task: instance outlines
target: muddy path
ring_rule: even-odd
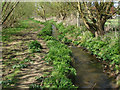
[[[36,77],[38,77],[42,76],[47,73],[49,73],[49,71],[53,68],[51,67],[47,65],[46,65],[45,61],[42,60],[47,52],[48,52],[49,49],[47,47],[45,43],[42,39],[38,39],[37,36],[37,35],[44,26],[43,25],[39,25],[41,28],[38,30],[33,29],[35,28],[23,30],[19,33],[13,36],[12,35],[13,40],[14,41],[10,42],[5,43],[7,42],[4,43],[3,41],[2,53],[3,51],[3,81],[7,77],[15,73],[15,69],[12,68],[13,65],[17,64],[21,61],[22,61],[27,58],[28,58],[32,61],[26,63],[27,65],[27,67],[25,68],[21,68],[15,76],[14,75],[15,84],[11,85],[11,87],[18,88],[29,88],[29,85],[33,83],[37,83],[36,81]],[[41,44],[43,48],[41,52],[39,53],[30,53],[29,49],[28,48],[28,43],[29,45],[30,41],[34,41],[32,40],[37,40]]]

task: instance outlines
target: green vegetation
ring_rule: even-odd
[[[1,21],[3,29],[0,33],[3,33],[1,38],[3,42],[3,71],[4,75],[3,82],[0,82],[3,84],[3,88],[10,88],[15,86],[17,81],[15,78],[21,70],[28,67],[31,61],[30,57],[35,60],[39,58],[44,65],[54,67],[48,72],[47,76],[43,75],[44,76],[36,78],[37,83],[30,84],[30,89],[56,88],[62,89],[67,88],[67,89],[78,88],[74,86],[70,77],[75,76],[77,71],[72,67],[71,62],[72,51],[68,47],[67,45],[72,45],[79,46],[83,47],[87,49],[104,63],[107,68],[113,74],[111,74],[117,81],[117,85],[120,86],[120,78],[119,80],[120,74],[120,39],[119,22],[118,24],[119,19],[111,19],[113,15],[119,14],[119,7],[114,7],[115,2],[97,2],[99,1],[93,2],[64,2],[66,3],[60,2],[31,2],[33,3],[27,2],[25,3],[17,1],[15,2],[5,2],[7,1],[1,3],[2,9],[1,11],[2,19]],[[57,29],[58,33],[55,32],[56,37],[52,37],[52,29],[54,26],[54,24]],[[43,40],[44,40],[48,48],[44,44]],[[42,42],[43,46],[38,42]],[[42,22],[36,20],[46,21]],[[54,20],[49,20],[52,18]],[[49,47],[49,52],[47,51]],[[37,33],[37,37],[35,36]],[[37,63],[40,61],[36,62]]]
[[[43,28],[39,34],[42,36],[51,35],[52,34],[51,25],[49,23],[48,27],[45,27],[44,30]]]
[[[62,41],[66,39],[71,41],[71,39],[67,39],[72,37],[72,43],[75,45],[81,45],[79,46],[85,47],[100,59],[107,62],[109,64],[111,72],[112,71],[114,71],[114,75],[118,75],[120,70],[120,50],[119,43],[120,45],[119,41],[120,33],[119,31],[115,31],[107,33],[103,36],[99,37],[93,37],[92,33],[88,31],[87,30],[86,32],[84,27],[80,28],[76,28],[75,25],[73,29],[73,26],[68,26],[66,27],[61,24],[59,24],[56,26],[59,31],[60,35],[57,37]],[[68,28],[71,27],[71,30]]]
[[[25,29],[23,28],[6,28],[8,29],[3,29],[2,32],[2,39],[3,43],[5,41],[12,41],[15,40],[11,38],[13,34],[14,35],[19,34],[21,30]]]
[[[7,80],[1,81],[0,83],[2,84],[2,88],[12,88],[12,85],[16,85],[14,84],[18,81],[17,80],[15,77],[17,74],[18,73],[20,72],[17,70],[15,70],[14,73],[8,75],[10,76],[7,76]]]
[[[10,74],[6,76],[6,80],[2,81],[1,84],[2,82],[2,87],[5,88],[12,88],[12,84],[14,86],[18,80],[16,79],[16,75],[19,73],[22,68],[26,68],[29,64],[29,63],[33,61],[28,57],[26,58],[25,59],[21,61],[17,59],[12,60],[15,61],[13,62],[18,64],[15,64],[10,67],[11,69],[12,67],[11,71],[13,68],[13,72]],[[18,62],[19,62],[20,63],[18,63]]]
[[[36,41],[31,41],[28,46],[30,51],[33,53],[38,52],[40,52],[42,48],[41,44],[37,41],[35,40]]]
[[[43,82],[43,86],[41,87],[46,88],[75,88],[75,87],[72,83],[70,79],[68,77],[76,75],[76,71],[75,69],[71,67],[71,57],[70,57],[72,52],[71,51],[67,46],[61,43],[50,35],[52,35],[52,33],[48,34],[46,34],[51,31],[50,25],[52,24],[50,22],[47,26],[46,24],[46,27],[42,29],[39,35],[47,36],[43,38],[47,41],[47,45],[49,49],[49,53],[44,57],[46,58],[44,58],[47,63],[52,65],[54,67],[51,73],[50,72],[50,77],[44,79]],[[48,32],[46,32],[47,30]]]
[[[2,41],[4,42],[9,41],[10,42],[14,40],[15,38],[12,37],[23,34],[20,32],[28,28],[32,28],[34,27],[30,27],[30,22],[29,24],[30,20],[21,20],[20,22],[19,20],[19,24],[15,27],[11,28],[3,28],[2,31]]]
[[[42,47],[40,43],[38,43],[38,41],[32,41],[31,43],[25,42],[24,40],[22,41],[22,39],[26,39],[24,38],[24,35],[23,35],[24,33],[23,32],[24,32],[26,33],[29,32],[31,30],[35,29],[38,30],[40,27],[39,25],[36,25],[36,23],[32,22],[29,18],[28,20],[20,20],[18,25],[15,27],[14,28],[3,28],[3,30],[2,30],[2,41],[3,41],[3,43],[5,43],[5,44],[3,44],[3,47],[5,47],[6,45],[9,45],[10,43],[12,44],[13,43],[16,42],[15,44],[11,45],[11,47],[6,50],[3,50],[3,74],[5,74],[5,76],[3,77],[3,81],[1,81],[2,85],[3,88],[13,88],[16,84],[18,81],[16,77],[21,72],[22,69],[27,68],[29,67],[30,63],[33,63],[33,61],[30,59],[30,56],[32,53],[23,57],[21,61],[21,51],[23,53],[29,50],[27,50],[25,51],[25,49],[29,49],[33,51],[40,51],[42,49]],[[17,39],[19,40],[19,39],[22,38],[20,42],[19,41],[17,42]],[[16,38],[16,37],[20,37],[20,38]],[[17,45],[16,43],[18,43]],[[28,44],[30,44],[28,45]],[[25,46],[23,47],[23,46]],[[22,50],[21,49],[22,48]],[[23,38],[22,37],[23,37]],[[19,47],[19,48],[18,48]]]
[[[16,64],[11,67],[14,69],[19,68],[17,69],[26,68],[28,66],[27,62],[31,62],[31,59],[27,58],[23,59],[25,60],[19,62],[19,64]]]
[[[40,37],[47,40],[47,38],[51,38],[47,36],[51,36],[52,35],[52,24],[51,24],[52,23],[52,20],[51,21],[46,21],[46,22],[42,23],[45,27],[39,32],[38,37]],[[39,21],[38,23],[40,23]],[[36,22],[36,21],[34,20]],[[52,37],[51,37],[52,38]]]
[[[105,22],[105,26],[109,25],[110,26],[116,28],[114,27],[118,28],[119,26],[119,21],[118,23],[119,19],[119,18],[115,19],[108,19],[106,23]]]
[[[71,80],[66,77],[69,77],[71,75],[75,75],[76,73],[75,69],[70,66],[71,60],[70,56],[72,52],[70,51],[72,50],[68,49],[66,45],[62,44],[58,41],[53,40],[49,40],[48,42],[47,40],[47,45],[49,48],[50,49],[48,54],[47,54],[45,58],[46,62],[48,62],[48,63],[53,65],[54,67],[54,68],[51,74],[51,77],[45,79],[44,82],[44,86],[48,88],[74,88],[74,86],[72,84]],[[51,84],[52,82],[52,86]]]
[[[42,89],[44,88],[40,86],[42,85],[35,84],[31,84],[29,87],[30,90],[39,89],[43,90]]]

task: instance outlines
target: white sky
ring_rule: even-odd
[[[116,8],[119,4],[117,0],[114,4],[114,5]]]

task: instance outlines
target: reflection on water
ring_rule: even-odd
[[[94,88],[92,87],[97,88],[112,88],[111,83],[110,84],[111,80],[108,77],[108,76],[103,73],[102,65],[96,61],[99,61],[94,57],[88,53],[84,51],[80,48],[74,46],[72,47],[71,48],[71,49],[73,53],[73,58],[75,59],[75,63],[74,61],[73,65],[77,72],[77,76],[75,78],[74,83],[75,85],[80,87],[81,88]]]

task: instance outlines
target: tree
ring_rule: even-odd
[[[103,35],[104,35],[105,31],[104,33],[104,27],[105,23],[108,19],[112,17],[112,13],[110,13],[111,7],[113,6],[113,2],[99,2],[101,3],[97,2],[93,2],[93,4],[90,2],[79,2],[78,0],[78,4],[77,7],[78,5],[78,10],[81,16],[84,23],[87,28],[94,36]]]
[[[44,19],[47,17],[53,16],[58,17],[64,20],[69,14],[70,16],[69,12],[70,14],[71,7],[69,6],[69,2],[39,2],[41,3],[36,3],[36,10],[37,14],[43,18]]]
[[[35,5],[34,5],[33,1],[32,3],[28,2],[21,2],[17,1],[19,2],[3,2],[2,5],[2,11],[1,9],[2,17],[2,24],[3,28],[11,27],[15,27],[13,26],[18,23],[19,20],[26,18],[26,19],[30,17],[32,14],[34,10]]]
[[[15,8],[18,4],[20,2],[16,2],[18,3],[15,3],[7,14],[7,16],[6,14],[3,20],[2,23],[3,25],[4,23],[8,18]],[[8,8],[9,7],[7,7],[6,8],[5,12]],[[6,5],[8,6],[10,2],[9,1],[8,5]],[[4,8],[4,7],[3,6],[3,8]]]
[[[119,16],[120,14],[120,7],[119,5],[116,9],[116,12]]]

